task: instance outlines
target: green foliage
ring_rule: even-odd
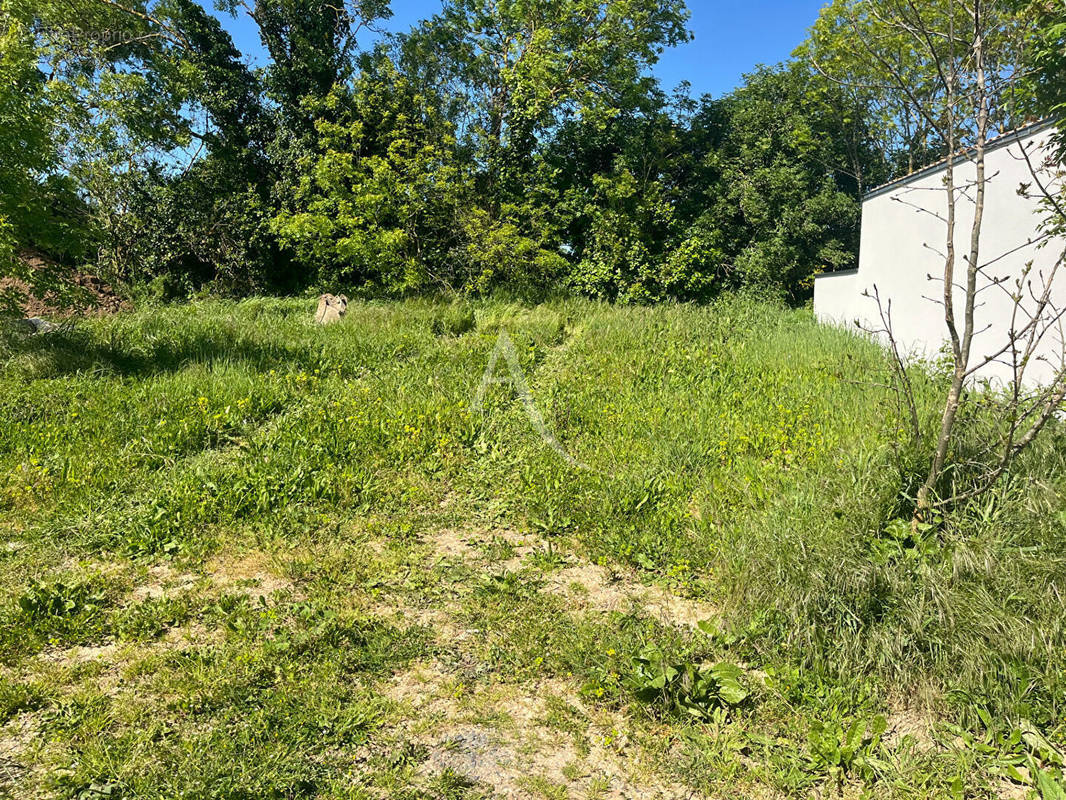
[[[6,620],[8,626],[14,625],[21,629],[22,636],[5,641],[6,646],[17,650],[32,649],[42,641],[78,643],[92,642],[104,634],[107,629],[106,610],[111,603],[98,576],[94,578],[73,578],[66,580],[45,581],[33,579],[17,598],[18,613]],[[14,630],[9,627],[5,634],[13,634]]]
[[[25,711],[33,711],[44,705],[45,698],[40,688],[33,684],[17,681],[5,676],[0,678],[0,722],[5,723],[14,716]]]
[[[488,212],[476,209],[463,215],[463,254],[466,262],[464,288],[480,293],[487,293],[496,288],[505,288],[518,295],[533,296],[556,283],[566,272],[568,264],[563,256],[551,250],[542,242],[523,234],[520,219],[528,219],[521,208],[507,208],[502,210],[501,219],[494,220]]]
[[[320,282],[367,283],[394,292],[444,287],[482,293],[501,287],[532,294],[560,281],[569,269],[553,227],[548,197],[529,198],[539,137],[550,138],[551,127],[562,112],[596,116],[614,97],[631,91],[661,44],[681,39],[684,13],[676,2],[657,5],[615,3],[545,3],[521,6],[454,3],[401,42],[398,64],[379,53],[364,57],[351,87],[337,88],[331,100],[316,106],[319,146],[303,166],[296,190],[275,221],[275,230],[305,264],[313,264]],[[479,38],[506,53],[495,65],[469,42]],[[598,34],[589,37],[586,25],[594,18]]]
[[[0,6],[0,187],[0,277],[13,276],[23,281],[31,292],[39,296],[58,287],[57,275],[30,272],[19,257],[26,248],[39,248],[61,256],[78,256],[84,252],[86,231],[80,216],[84,209],[77,196],[77,185],[70,177],[55,173],[61,162],[62,139],[56,131],[64,112],[64,92],[46,79],[38,67],[42,54],[33,34],[34,6],[21,0],[5,0]],[[18,293],[8,290],[0,299],[0,311],[9,312],[22,299]]]
[[[702,719],[723,719],[723,709],[741,704],[750,694],[740,681],[744,671],[733,664],[723,662],[708,666],[696,665],[688,662],[676,663],[653,645],[631,659],[628,670],[620,677],[621,685],[638,699],[661,706],[667,711]]]
[[[858,777],[870,782],[875,776],[877,771],[885,766],[880,753],[881,738],[888,726],[883,716],[878,716],[868,725],[865,721],[856,720],[846,727],[837,722],[828,723],[817,720],[812,722],[808,737],[809,770],[816,773],[825,774],[840,788],[847,777]]]
[[[1060,119],[1066,116],[1066,91],[1063,87],[1066,82],[1066,22],[1062,20],[1061,10],[1048,0],[1034,0],[1021,4],[1023,14],[1031,20],[1031,36],[1026,54],[1029,70],[1026,75],[1029,90],[1034,100],[1036,113],[1047,118]]]
[[[861,138],[853,147],[843,135],[854,123],[842,123],[852,111],[847,98],[802,63],[795,62],[747,75],[745,85],[720,100],[702,99],[697,105],[681,93],[669,103],[655,92],[641,106],[604,123],[584,122],[565,127],[545,159],[562,198],[560,226],[574,257],[569,283],[583,293],[619,300],[646,302],[668,299],[705,300],[727,289],[752,286],[799,302],[811,295],[815,273],[851,266],[857,254],[860,175],[878,173],[875,155]]]
[[[148,598],[142,602],[131,605],[115,612],[111,621],[111,628],[121,640],[150,640],[158,637],[170,629],[187,621],[194,614],[187,600],[183,598],[165,596],[157,598]]]
[[[37,623],[55,617],[61,618],[94,613],[102,604],[102,595],[91,590],[87,583],[67,584],[61,582],[47,583],[35,580],[17,601],[24,616]]]
[[[537,141],[567,114],[608,119],[618,105],[646,86],[645,72],[664,47],[687,40],[687,10],[679,0],[640,2],[633,0],[541,0],[527,3],[496,3],[483,0],[455,0],[404,39],[405,66],[427,84],[455,85],[456,102],[465,121],[462,132],[483,168],[479,181],[490,208],[521,199]]]
[[[179,176],[171,176],[154,169],[128,178],[123,187],[128,209],[108,232],[110,245],[105,254],[107,271],[129,284],[141,287],[154,280],[163,299],[188,296],[206,286],[222,294],[242,294],[272,286],[284,286],[287,279],[282,269],[287,263],[269,229],[273,209],[260,178],[252,182],[245,170],[220,156],[210,155],[194,163]]]
[[[228,293],[255,291],[269,285],[284,286],[286,261],[267,227],[273,210],[269,190],[278,170],[266,153],[269,144],[277,137],[277,123],[266,108],[260,78],[242,63],[240,54],[218,21],[195,2],[180,0],[167,5],[168,23],[181,39],[184,76],[190,94],[211,124],[197,134],[206,152],[177,171],[156,161],[148,161],[143,168],[123,177],[116,190],[125,211],[109,224],[103,258],[105,271],[136,285],[155,279],[163,281],[166,295],[187,295],[207,284]]]
[[[313,118],[305,104],[324,98],[347,77],[351,67],[355,32],[378,19],[391,17],[387,0],[367,0],[326,4],[312,0],[257,0],[251,13],[271,60],[267,73],[267,85],[271,98],[279,105],[282,125],[297,137],[311,134]],[[223,2],[223,6],[236,10],[237,2]]]
[[[953,724],[946,725],[946,733],[955,737],[955,746],[980,755],[993,772],[1009,782],[1035,790],[1038,800],[1060,800],[1066,796],[1066,757],[1061,749],[1050,742],[1029,720],[1023,719],[1011,726],[995,720],[983,709],[977,709],[982,729],[976,732]]]
[[[664,48],[686,41],[688,12],[679,0],[540,0],[520,3],[455,0],[411,30],[367,51],[356,39],[360,31],[391,14],[383,1],[323,5],[315,0],[260,0],[248,7],[270,59],[261,70],[251,70],[216,17],[193,0],[139,0],[129,9],[115,3],[4,0],[0,156],[0,254],[5,268],[39,294],[62,283],[63,275],[31,270],[16,256],[28,247],[44,250],[70,267],[86,265],[135,288],[154,281],[164,297],[191,295],[205,288],[229,294],[346,287],[390,294],[453,291],[485,295],[502,288],[532,298],[559,289],[621,302],[704,301],[740,287],[802,303],[809,299],[816,273],[853,266],[857,252],[859,196],[869,187],[937,156],[943,148],[945,104],[930,56],[910,46],[906,25],[891,25],[878,0],[839,0],[829,5],[791,62],[755,70],[727,97],[691,99],[684,84],[668,99],[648,73]],[[1055,113],[1062,33],[1046,3],[996,0],[983,18],[991,74],[1012,76],[1024,55],[1031,78],[995,102],[995,126],[1006,127],[1023,112]],[[921,11],[935,27],[964,13],[937,1]],[[906,99],[885,91],[884,70],[891,68],[912,88]],[[956,107],[958,141],[965,143],[971,113]],[[870,50],[891,55],[875,68]],[[222,2],[220,9],[236,14],[238,3]]]
[[[364,68],[350,89],[339,89],[322,106],[317,129],[320,152],[310,158],[310,174],[301,180],[292,200],[273,221],[274,230],[305,264],[314,265],[314,281],[328,285],[364,285],[396,294],[438,288],[484,293],[503,286],[519,292],[533,292],[558,278],[565,271],[565,260],[523,233],[518,220],[528,219],[521,208],[503,207],[494,215],[479,207],[474,175],[460,158],[453,126],[440,112],[440,97],[421,91],[385,56],[363,59]]]
[[[1037,117],[1057,120],[1058,124],[1053,136],[1060,162],[1066,162],[1066,58],[1066,27],[1061,10],[1048,0],[1022,0],[1019,4],[1020,12],[1028,23],[1027,29],[1029,33],[1025,51],[1026,70],[1023,77],[1026,94],[1032,100],[1031,111]],[[1048,232],[1066,232],[1066,205],[1062,188],[1049,183],[1045,188],[1052,196],[1045,198],[1045,207],[1048,214],[1046,222]]]
[[[856,247],[857,193],[876,170],[855,103],[800,62],[760,71],[728,98],[693,102],[682,88],[669,103],[646,72],[663,48],[685,40],[687,11],[675,0],[649,4],[623,0],[521,4],[453,3],[390,46],[359,52],[355,32],[389,13],[382,3],[330,6],[293,0],[263,0],[251,10],[271,59],[264,71],[250,71],[216,18],[191,0],[149,1],[135,14],[81,0],[76,11],[47,4],[36,15],[21,5],[4,66],[20,89],[5,100],[17,139],[32,144],[9,161],[10,196],[39,203],[32,214],[0,209],[0,246],[8,255],[35,242],[56,255],[98,254],[94,268],[131,285],[158,281],[164,296],[190,295],[205,286],[227,293],[342,285],[396,294],[442,290],[486,294],[501,288],[532,297],[557,287],[620,301],[707,300],[732,287],[753,286],[800,302],[809,296],[813,274],[853,263]],[[118,30],[131,41],[117,48],[96,46],[95,29]],[[56,36],[36,42],[29,31],[36,18]],[[36,64],[50,63],[58,80],[42,83]]]
[[[458,241],[457,220],[469,196],[467,181],[454,153],[454,137],[431,95],[420,94],[386,57],[368,64],[351,89],[339,87],[317,107],[322,113],[317,124],[319,152],[309,157],[291,201],[287,202],[271,225],[282,241],[293,248],[301,260],[315,271],[313,277],[318,283],[350,285],[371,284],[390,291],[418,290],[446,281],[453,268]]]
[[[835,0],[823,8],[809,38],[796,52],[841,86],[852,99],[871,142],[890,169],[890,178],[905,175],[944,156],[950,148],[973,147],[977,127],[975,105],[970,94],[977,81],[970,50],[975,28],[980,32],[985,62],[984,68],[990,97],[989,131],[1009,131],[1020,124],[1032,108],[1024,61],[1030,22],[1020,13],[1018,0],[984,0],[976,17],[966,9],[947,0],[902,4],[884,0]]]
[[[670,254],[669,247],[676,240],[679,224],[661,181],[641,183],[620,156],[612,174],[593,174],[590,187],[575,187],[568,190],[571,195],[576,191],[587,197],[577,215],[589,224],[577,249],[580,256],[569,277],[569,283],[584,294],[624,301],[647,302],[672,298],[688,299],[709,297],[715,292],[716,264],[690,239],[684,242],[676,253]]]
[[[179,56],[181,37],[166,21],[167,4],[143,3],[131,13],[118,5],[90,1],[33,3],[5,0],[0,61],[6,94],[0,96],[5,141],[0,141],[0,230],[6,241],[2,274],[16,276],[38,296],[61,289],[67,275],[31,268],[16,257],[24,250],[39,250],[69,266],[82,266],[91,253],[101,252],[104,260],[93,268],[105,269],[134,256],[118,232],[128,226],[128,185],[153,155],[189,146],[191,123],[182,110],[192,100],[193,66]]]
[[[849,153],[848,139],[840,134],[848,129],[847,116],[858,113],[839,95],[831,106],[825,100],[833,95],[833,88],[801,62],[771,70],[766,68],[746,77],[746,84],[724,101],[728,123],[720,158],[722,178],[703,227],[710,227],[716,218],[732,219],[738,228],[726,229],[736,253],[732,264],[740,284],[775,289],[796,300],[812,296],[814,274],[854,266],[858,249],[859,211],[857,196],[862,186],[859,176],[877,172],[877,161],[863,141]]]

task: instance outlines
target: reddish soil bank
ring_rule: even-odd
[[[115,313],[129,308],[129,304],[106,282],[93,275],[67,270],[44,256],[37,254],[24,254],[21,259],[33,270],[48,270],[63,275],[63,280],[74,288],[69,297],[48,293],[41,299],[30,295],[26,282],[10,277],[0,278],[0,295],[11,288],[24,297],[19,305],[23,316],[47,318],[66,317],[76,313],[97,315]]]

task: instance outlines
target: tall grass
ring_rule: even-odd
[[[761,664],[790,663],[840,681],[871,674],[891,693],[968,713],[979,706],[1054,726],[1062,718],[1066,558],[1062,432],[1054,425],[997,491],[918,538],[896,519],[909,476],[901,464],[884,354],[859,336],[817,325],[806,312],[730,298],[707,307],[618,308],[580,300],[531,306],[514,303],[355,303],[340,325],[312,326],[308,302],[260,298],[238,303],[211,301],[87,321],[71,331],[6,342],[0,385],[0,527],[29,554],[0,577],[0,655],[7,660],[35,645],[18,627],[14,602],[51,564],[118,553],[136,558],[203,559],[224,539],[279,540],[299,532],[330,536],[326,519],[408,515],[413,525],[463,523],[512,526],[579,542],[592,558],[629,563],[676,590],[713,598],[739,638],[736,647]],[[554,436],[582,466],[565,461],[541,439],[508,383],[492,384],[480,414],[471,403],[502,327],[510,333],[535,403]],[[935,382],[922,388],[923,413],[933,412]]]

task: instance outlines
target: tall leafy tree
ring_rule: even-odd
[[[1022,57],[1024,22],[1012,0],[971,4],[950,0],[927,0],[921,3],[900,3],[895,0],[833,0],[820,14],[806,43],[797,51],[824,76],[856,99],[871,133],[897,175],[915,170],[961,147],[974,145],[981,111],[966,93],[965,83],[973,71],[971,42],[975,25],[982,32],[988,106],[986,118],[987,131],[1008,130],[1022,120],[1027,104],[1018,67]]]
[[[152,152],[162,152],[188,145],[188,124],[180,110],[187,97],[181,61],[172,57],[177,41],[172,29],[155,18],[155,6],[142,1],[129,6],[97,0],[4,0],[0,22],[5,35],[0,61],[11,82],[5,80],[0,112],[10,117],[0,137],[14,145],[2,168],[7,208],[0,211],[7,221],[6,272],[15,272],[39,295],[42,281],[51,289],[58,288],[53,271],[30,270],[18,256],[20,249],[37,248],[58,259],[77,261],[90,255],[123,209],[118,188],[125,176]]]
[[[385,2],[324,3],[308,0],[259,0],[253,4],[223,3],[223,9],[232,12],[243,7],[256,22],[271,61],[264,70],[252,72],[217,19],[194,0],[161,0],[152,10],[152,21],[178,43],[189,100],[184,108],[193,144],[186,153],[155,160],[124,182],[125,210],[115,228],[114,269],[137,280],[153,276],[164,278],[169,291],[186,292],[208,282],[217,289],[244,292],[266,288],[292,288],[308,282],[311,271],[280,246],[269,224],[280,205],[291,206],[316,151],[315,114],[324,111],[323,99],[350,78],[356,31],[388,12]]]
[[[388,0],[362,0],[330,2],[319,0],[254,0],[253,4],[246,7],[259,28],[260,36],[270,58],[267,74],[267,86],[270,96],[278,105],[284,124],[303,133],[313,127],[312,117],[303,106],[305,99],[322,99],[338,84],[350,76],[359,31],[390,15]]]
[[[859,226],[859,196],[862,180],[884,174],[861,131],[846,135],[861,110],[849,106],[849,98],[838,93],[800,60],[777,68],[763,68],[747,76],[744,85],[722,101],[721,114],[729,121],[718,156],[723,175],[710,202],[710,215],[720,217],[733,239],[729,249],[735,256],[730,266],[738,283],[775,288],[796,301],[811,296],[814,273],[853,266],[857,257]]]
[[[450,0],[440,14],[424,23],[405,40],[405,68],[429,83],[446,86],[457,100],[456,119],[460,134],[466,136],[481,169],[480,189],[494,207],[519,193],[540,138],[567,113],[605,117],[630,104],[628,94],[645,90],[651,85],[644,73],[664,48],[685,40],[687,12],[681,0]]]
[[[656,86],[637,96],[635,104],[606,118],[573,115],[560,125],[545,148],[538,170],[538,183],[550,189],[543,201],[552,206],[557,238],[573,260],[568,283],[580,292],[610,299],[646,302],[668,298],[699,299],[712,291],[714,267],[705,271],[690,261],[691,247],[681,247],[682,234],[699,204],[698,197],[716,171],[706,163],[701,138],[690,129],[691,102],[683,91],[670,100]]]
[[[1026,44],[1025,57],[1027,68],[1025,86],[1027,92],[1033,99],[1033,113],[1038,116],[1059,120],[1058,148],[1061,160],[1066,161],[1066,7],[1058,0],[1029,0],[1021,4],[1019,13],[1028,21],[1031,34]]]
[[[43,74],[38,67],[39,52],[32,27],[33,18],[27,3],[4,0],[0,31],[0,276],[19,272],[19,277],[26,277],[19,268],[18,253],[20,245],[33,241],[57,247],[56,235],[43,196],[41,181],[60,159],[53,133],[55,108]],[[7,306],[15,298],[9,296]]]
[[[275,124],[265,105],[264,88],[261,78],[246,66],[239,51],[218,20],[194,0],[168,0],[168,9],[175,29],[181,36],[185,57],[194,69],[195,101],[208,115],[211,125],[200,137],[214,155],[233,157],[262,157],[267,145],[274,135]]]
[[[312,108],[321,113],[316,124],[318,144],[299,180],[272,223],[275,231],[305,264],[313,265],[316,281],[372,285],[392,291],[419,289],[454,277],[459,209],[470,200],[464,188],[464,171],[456,156],[454,135],[432,96],[418,92],[387,57],[380,54],[363,58],[363,69],[350,86],[338,85]]]
[[[858,243],[858,200],[862,177],[879,178],[885,172],[848,96],[813,72],[804,61],[796,61],[774,68],[762,68],[746,77],[744,85],[722,99],[703,98],[697,104],[680,95],[667,107],[663,98],[636,113],[624,113],[601,125],[563,126],[553,146],[560,154],[551,156],[555,174],[566,185],[560,210],[570,215],[564,239],[575,255],[571,282],[582,291],[623,300],[702,299],[735,286],[758,286],[800,302],[810,295],[814,273],[854,265]]]
[[[262,82],[242,61],[241,55],[217,19],[192,0],[168,0],[165,7],[166,23],[179,41],[189,93],[191,152],[145,164],[143,169],[126,177],[124,212],[113,232],[112,270],[135,280],[161,276],[171,291],[184,291],[209,282],[221,289],[246,290],[278,283],[285,263],[266,225],[270,217],[271,193],[277,171],[268,151],[279,127],[272,109],[267,107]]]

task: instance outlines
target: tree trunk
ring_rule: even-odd
[[[929,472],[918,494],[915,515],[916,521],[926,518],[932,508],[932,494],[943,472],[952,441],[952,435],[967,374],[975,328],[974,315],[979,267],[980,243],[985,197],[985,146],[987,135],[989,102],[983,61],[984,55],[979,2],[974,13],[975,33],[973,48],[976,71],[976,86],[979,106],[974,158],[976,177],[974,218],[971,227],[965,286],[963,331],[960,337],[957,329],[954,310],[954,279],[955,253],[954,236],[956,215],[954,170],[952,162],[954,155],[954,114],[949,112],[950,126],[948,164],[946,174],[946,189],[948,193],[947,244],[944,277],[945,320],[951,337],[954,371],[942,416],[937,445]],[[949,92],[949,108],[954,99],[953,92]]]

